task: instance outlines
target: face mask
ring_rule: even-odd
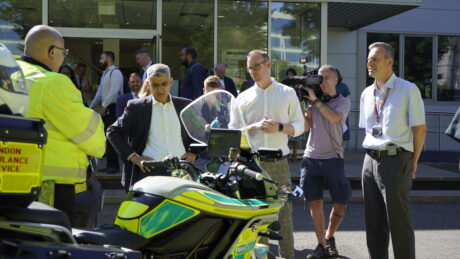
[[[98,68],[102,69],[100,70],[105,70],[106,69],[108,65],[107,62],[103,62],[105,63],[100,63],[98,64]]]
[[[188,62],[184,60],[181,61],[182,65],[184,65],[186,68],[188,66]]]

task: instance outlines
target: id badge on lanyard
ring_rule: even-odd
[[[384,98],[378,107],[377,104],[376,95],[376,91],[374,88],[374,115],[376,120],[379,125],[372,128],[372,136],[377,137],[382,136],[383,132],[382,128],[380,125],[380,119],[382,115],[383,111],[384,103],[385,105],[390,90],[388,87]]]

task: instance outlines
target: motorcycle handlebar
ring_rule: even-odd
[[[264,179],[263,175],[260,173],[255,171],[248,168],[244,165],[239,165],[236,167],[236,171],[243,174],[253,178],[259,181]]]
[[[164,162],[162,161],[146,160],[142,161],[141,162],[141,166],[144,167],[152,167],[163,166],[164,164]]]

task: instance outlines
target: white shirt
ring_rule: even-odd
[[[221,86],[222,89],[225,89],[225,84],[224,79],[219,79]]]
[[[182,140],[180,123],[171,97],[169,102],[164,104],[157,102],[153,96],[151,96],[152,100],[152,114],[149,134],[145,148],[142,155],[150,157],[156,160],[162,160],[168,155],[180,157],[186,153]]]
[[[413,135],[412,126],[425,125],[425,114],[423,101],[419,90],[416,85],[398,77],[393,74],[379,91],[375,83],[364,90],[361,96],[360,105],[360,113],[359,128],[365,128],[366,135],[362,146],[367,149],[382,150],[387,150],[386,146],[391,143],[395,144],[409,151],[413,152]],[[383,135],[379,136],[372,136],[372,128],[376,126],[381,126]],[[380,118],[378,123],[374,111],[374,106],[376,100]],[[389,92],[381,112],[379,109],[382,102],[386,95],[386,91],[390,91]]]
[[[123,76],[120,70],[113,65],[106,69],[103,73],[98,90],[97,89],[96,95],[91,104],[89,108],[92,108],[99,105],[106,108],[111,104],[116,103],[116,99],[118,95],[123,93],[123,80],[124,82]]]
[[[294,128],[294,136],[298,136],[304,132],[304,120],[299,101],[294,90],[287,86],[277,82],[272,77],[272,84],[265,89],[258,87],[256,82],[255,86],[250,88],[239,95],[238,96],[232,109],[229,128],[240,128],[261,121],[265,116],[283,124],[291,124]],[[282,149],[284,155],[289,154],[290,150],[288,146],[288,135],[280,132],[270,134],[266,134],[259,130],[250,139],[251,144],[255,151],[262,147],[271,148],[277,148]]]

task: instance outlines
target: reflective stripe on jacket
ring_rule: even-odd
[[[40,66],[21,61],[18,61],[24,73],[29,91],[29,113],[25,116],[45,119],[45,127],[48,133],[48,139],[45,148],[45,155],[43,171],[43,180],[53,180],[59,184],[75,184],[77,193],[85,190],[86,170],[88,163],[88,156],[101,157],[105,151],[105,144],[104,125],[98,113],[84,106],[80,92],[65,75],[49,71]]]

